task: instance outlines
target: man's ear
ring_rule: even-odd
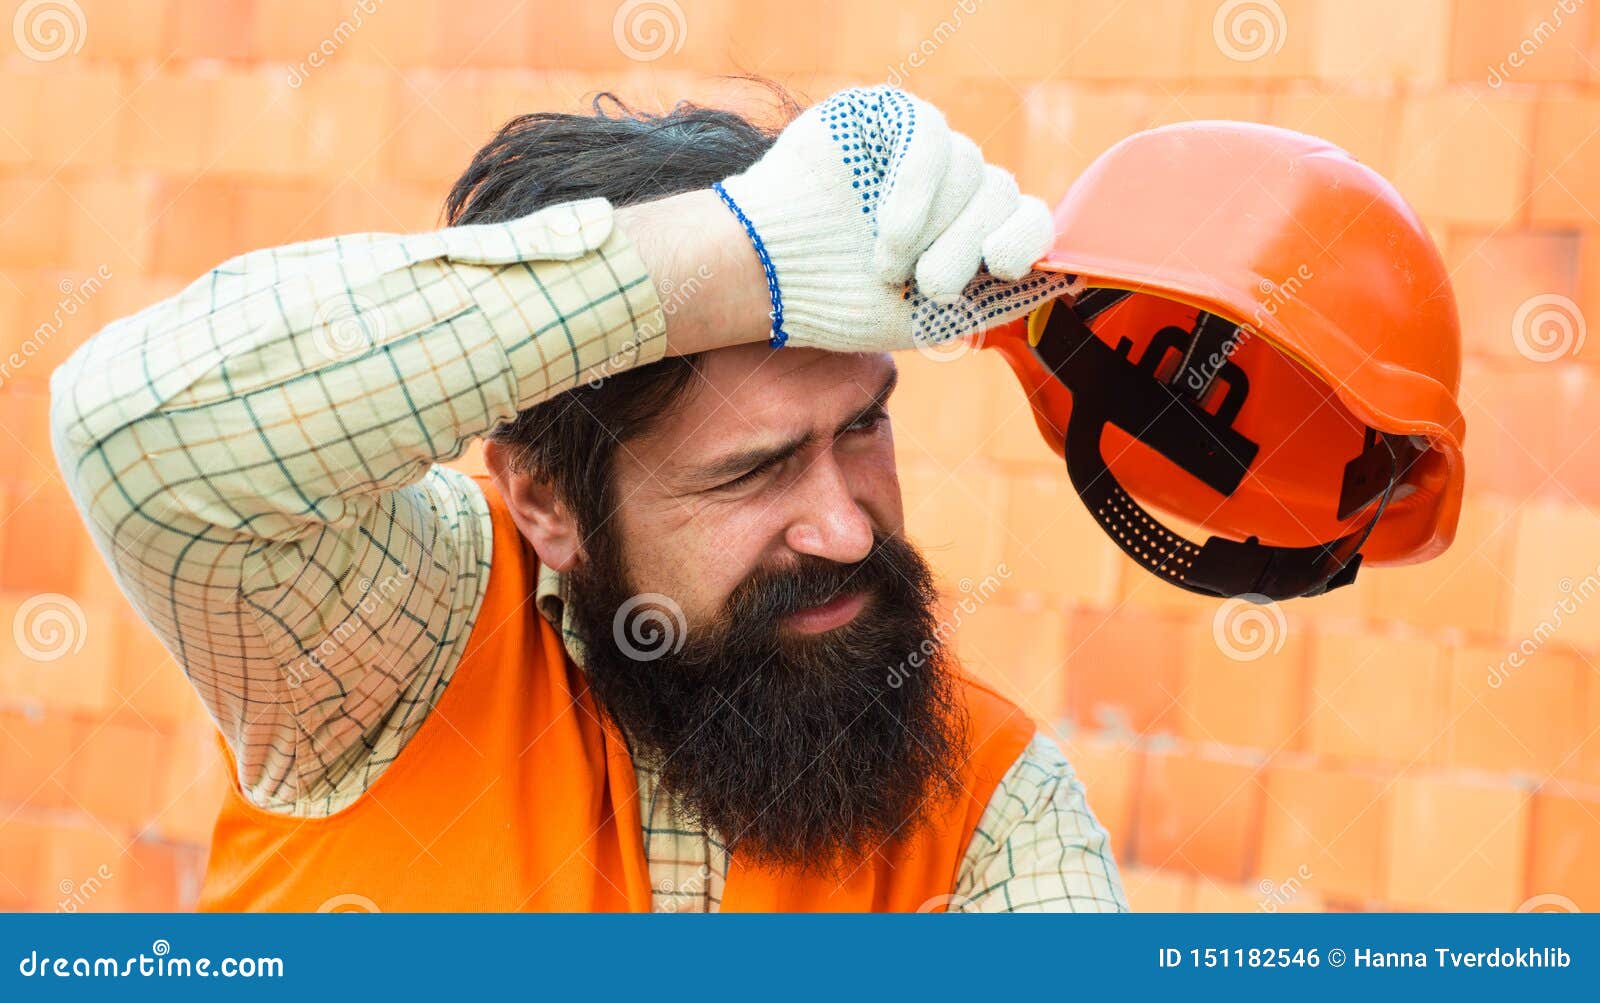
[[[506,503],[515,524],[537,553],[541,562],[559,572],[567,572],[584,559],[580,533],[571,512],[547,481],[528,473],[514,471],[511,462],[511,449],[491,440],[484,443],[484,458],[490,478]]]

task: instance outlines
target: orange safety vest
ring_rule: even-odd
[[[480,479],[493,516],[493,557],[487,590],[460,665],[433,709],[399,756],[355,803],[329,817],[307,819],[266,812],[246,801],[235,781],[216,822],[200,908],[219,911],[325,911],[342,907],[405,911],[650,911],[652,900],[635,774],[627,747],[609,718],[603,724],[582,672],[566,655],[559,633],[535,608],[536,559],[489,482]],[[914,911],[952,892],[964,851],[996,786],[1034,734],[1035,725],[1020,709],[962,674],[974,752],[960,773],[964,793],[948,805],[946,815],[896,850],[881,852],[842,881],[745,865],[732,853],[721,906],[724,911]]]

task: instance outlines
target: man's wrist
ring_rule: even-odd
[[[735,345],[768,341],[772,325],[768,279],[746,230],[715,193],[707,188],[616,210],[616,222],[632,241],[656,286],[667,318],[667,355],[683,355]]]

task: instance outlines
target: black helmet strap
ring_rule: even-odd
[[[1184,589],[1206,595],[1272,601],[1319,594],[1353,582],[1361,562],[1360,550],[1391,499],[1404,470],[1421,452],[1409,437],[1368,430],[1362,453],[1345,466],[1338,516],[1341,520],[1376,502],[1370,517],[1356,531],[1321,545],[1290,547],[1264,545],[1255,537],[1239,541],[1213,536],[1200,546],[1169,529],[1144,509],[1116,480],[1103,457],[1102,434],[1105,424],[1115,425],[1224,496],[1233,494],[1261,448],[1233,426],[1249,391],[1248,376],[1230,358],[1241,337],[1239,327],[1213,314],[1201,312],[1192,331],[1170,326],[1157,332],[1139,360],[1132,359],[1132,342],[1124,337],[1114,349],[1094,334],[1088,323],[1130,294],[1122,290],[1090,289],[1072,303],[1057,301],[1033,353],[1073,395],[1064,451],[1070,480],[1092,515],[1127,555],[1152,573]],[[1202,405],[1215,398],[1218,383],[1226,387],[1213,410]]]

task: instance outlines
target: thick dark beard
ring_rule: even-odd
[[[685,818],[713,831],[742,862],[826,874],[852,867],[918,833],[961,788],[958,773],[967,756],[966,715],[936,628],[936,594],[930,570],[918,551],[900,537],[878,537],[867,559],[847,566],[809,556],[781,570],[757,572],[735,589],[715,623],[690,626],[679,651],[670,617],[656,624],[668,632],[651,636],[619,609],[643,614],[609,543],[589,541],[590,562],[572,574],[573,627],[585,646],[587,680],[599,704],[627,736],[636,756],[645,755],[659,767],[661,785]],[[867,592],[868,602],[851,623],[813,637],[780,630],[782,616],[854,592]]]

